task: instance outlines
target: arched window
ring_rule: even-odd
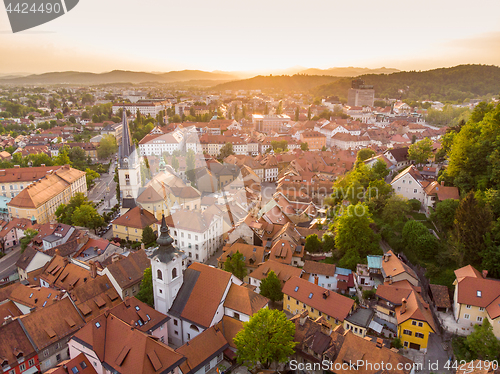
[[[159,268],[157,271],[157,279],[159,280],[163,280],[162,272]]]
[[[189,327],[193,330],[199,332],[199,330],[197,326],[193,324]]]
[[[172,270],[172,279],[175,279],[177,276],[177,269],[175,266]]]

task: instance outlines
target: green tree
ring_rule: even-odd
[[[68,152],[68,156],[73,167],[79,169],[79,170],[83,170],[86,168],[87,164],[87,157],[85,151],[80,147],[71,147]]]
[[[431,218],[441,230],[448,231],[452,229],[454,224],[455,217],[455,213],[459,205],[459,200],[451,199],[446,199],[446,200],[438,202],[435,209],[431,214]]]
[[[424,138],[424,139],[414,144],[410,145],[408,152],[408,159],[414,161],[418,164],[425,164],[430,157],[431,159],[432,153],[432,146],[433,144],[431,138]]]
[[[271,270],[266,277],[262,281],[260,287],[260,294],[266,297],[275,302],[283,299],[283,296],[281,282],[273,271]]]
[[[278,115],[282,114],[283,110],[283,103],[280,99],[276,112],[277,116]]]
[[[230,272],[242,281],[247,274],[247,270],[245,265],[244,256],[238,251],[231,256],[228,255],[224,264],[224,270]]]
[[[302,151],[308,151],[309,149],[308,143],[306,142],[304,142],[300,144],[300,147]]]
[[[55,158],[55,164],[58,165],[71,165],[71,162],[68,154],[68,150],[67,147],[62,147],[59,151],[58,157],[57,155]]]
[[[229,156],[229,155],[234,155],[233,146],[231,143],[227,142],[221,147],[220,152],[218,158],[220,160],[222,160]]]
[[[80,226],[96,230],[104,225],[104,219],[97,211],[92,205],[85,204],[75,208],[72,217],[72,224],[76,226]]]
[[[157,239],[157,237],[155,233],[151,227],[150,226],[146,226],[143,230],[142,235],[142,241],[145,245],[146,247],[149,246],[154,243]]]
[[[374,156],[376,152],[369,148],[364,148],[360,150],[359,150],[357,154],[357,160],[364,161]]]
[[[174,154],[171,159],[171,164],[172,168],[176,171],[178,171],[179,167],[179,162],[176,156]]]
[[[381,254],[381,250],[379,246],[379,242],[380,238],[373,231],[370,226],[373,222],[371,215],[365,203],[359,203],[355,205],[349,205],[335,222],[334,226],[335,238],[335,247],[338,252],[337,257],[349,256],[343,261],[346,262],[349,257],[350,270],[354,270],[356,264],[352,267],[354,259],[359,260],[366,258],[367,255],[374,254]]]
[[[102,138],[97,149],[97,154],[99,159],[105,159],[116,153],[118,151],[118,147],[117,142],[115,137],[109,134],[107,134]]]
[[[318,234],[311,234],[306,237],[305,244],[305,249],[310,253],[317,253],[321,251],[322,247],[322,243],[319,239],[317,235]]]
[[[24,231],[24,238],[23,236],[20,240],[21,248],[21,252],[24,252],[28,245],[37,234],[38,236],[38,231],[37,231],[33,229],[29,228]]]
[[[428,260],[435,256],[438,244],[437,238],[432,234],[431,234],[426,226],[419,221],[409,220],[404,225],[402,233],[402,240],[405,248],[405,252],[412,262],[418,262],[418,259]]]
[[[193,150],[191,149],[190,148],[187,152],[186,161],[186,171],[195,169],[195,154]]]
[[[100,177],[99,173],[91,169],[87,168],[85,169],[86,175],[87,190],[88,189],[90,189],[94,184],[95,179],[96,179]]]
[[[330,252],[334,250],[335,246],[335,239],[331,232],[327,232],[323,234],[322,239],[322,247],[324,252]]]
[[[273,362],[284,363],[288,362],[290,356],[295,353],[294,348],[297,344],[294,340],[295,330],[295,324],[288,320],[284,312],[266,308],[260,310],[250,318],[249,322],[244,323],[243,329],[236,334],[233,341],[237,348],[237,359],[238,363],[247,365],[254,367],[260,364],[268,370]]]
[[[141,301],[154,308],[154,295],[152,278],[152,274],[151,267],[149,267],[144,270],[143,278],[140,285],[139,291],[136,296],[137,299]]]
[[[390,224],[394,224],[394,222],[398,221],[402,222],[406,221],[406,217],[410,212],[410,206],[407,199],[400,195],[392,195],[387,201],[385,206],[382,211],[382,217],[384,221]]]
[[[455,212],[454,228],[452,234],[452,243],[453,253],[459,266],[463,266],[469,264],[476,266],[481,263],[481,254],[486,248],[485,235],[489,232],[492,221],[492,217],[491,212],[488,206],[480,206],[472,190],[460,202]]]
[[[474,324],[474,331],[466,337],[459,338],[453,341],[454,345],[454,352],[458,360],[464,360],[468,362],[474,360],[483,360],[494,361],[500,359],[500,341],[495,336],[493,332],[493,328],[487,318],[484,318],[482,324]]]

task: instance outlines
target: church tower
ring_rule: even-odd
[[[129,127],[125,108],[123,108],[122,122],[123,124],[123,134],[121,143],[119,147],[118,160],[118,169],[120,189],[120,196],[123,203],[123,199],[136,199],[138,196],[138,192],[141,185],[140,162],[138,153],[132,139]]]
[[[164,214],[160,230],[160,235],[157,240],[158,248],[150,255],[151,263],[151,268],[153,281],[154,303],[155,309],[162,313],[167,314],[175,299],[179,290],[183,283],[183,271],[185,267],[183,258],[184,252],[173,246],[173,239],[169,234],[169,230],[166,224]]]

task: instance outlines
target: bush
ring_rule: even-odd
[[[362,293],[363,299],[368,300],[370,300],[375,297],[376,291],[377,290],[373,289],[371,290],[364,290]]]
[[[410,203],[411,210],[415,211],[419,211],[421,208],[421,202],[419,200],[415,199],[411,199],[410,201],[409,199],[409,205]]]
[[[399,338],[395,338],[391,341],[391,345],[393,348],[400,349],[403,347],[400,339]]]

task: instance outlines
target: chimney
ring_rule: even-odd
[[[97,266],[95,262],[94,261],[90,261],[89,263],[90,267],[90,272],[91,278],[95,279],[97,276]]]
[[[444,186],[445,185],[444,181],[441,181],[441,186]]]
[[[112,263],[114,263],[118,261],[119,261],[120,258],[119,255],[116,254],[112,256]]]
[[[49,226],[51,230],[55,229],[55,225],[54,222],[50,222]]]
[[[488,272],[488,270],[483,270],[482,273],[483,278],[487,278]]]
[[[308,317],[308,313],[309,312],[305,311],[301,313],[299,317],[299,322],[301,326],[303,326],[305,322]]]
[[[81,243],[81,237],[79,234],[76,239],[77,244],[80,245]]]
[[[55,250],[55,254],[58,256],[60,256],[60,252],[59,248],[56,248]]]
[[[401,310],[400,308],[400,314],[404,314],[406,312],[407,302],[407,301],[404,297],[402,300]]]
[[[390,276],[389,277],[389,285],[392,285],[393,283],[392,275]]]
[[[330,292],[328,291],[330,290],[325,290],[323,293],[323,298],[326,299],[327,299],[327,296],[328,298]]]
[[[13,320],[11,315],[10,315],[6,317],[5,316],[3,323],[3,325],[5,325],[9,323]]]
[[[132,330],[134,330],[135,323],[136,322],[132,319],[130,323],[131,329]]]
[[[144,250],[145,250],[145,244],[143,243],[141,243],[141,249]]]

